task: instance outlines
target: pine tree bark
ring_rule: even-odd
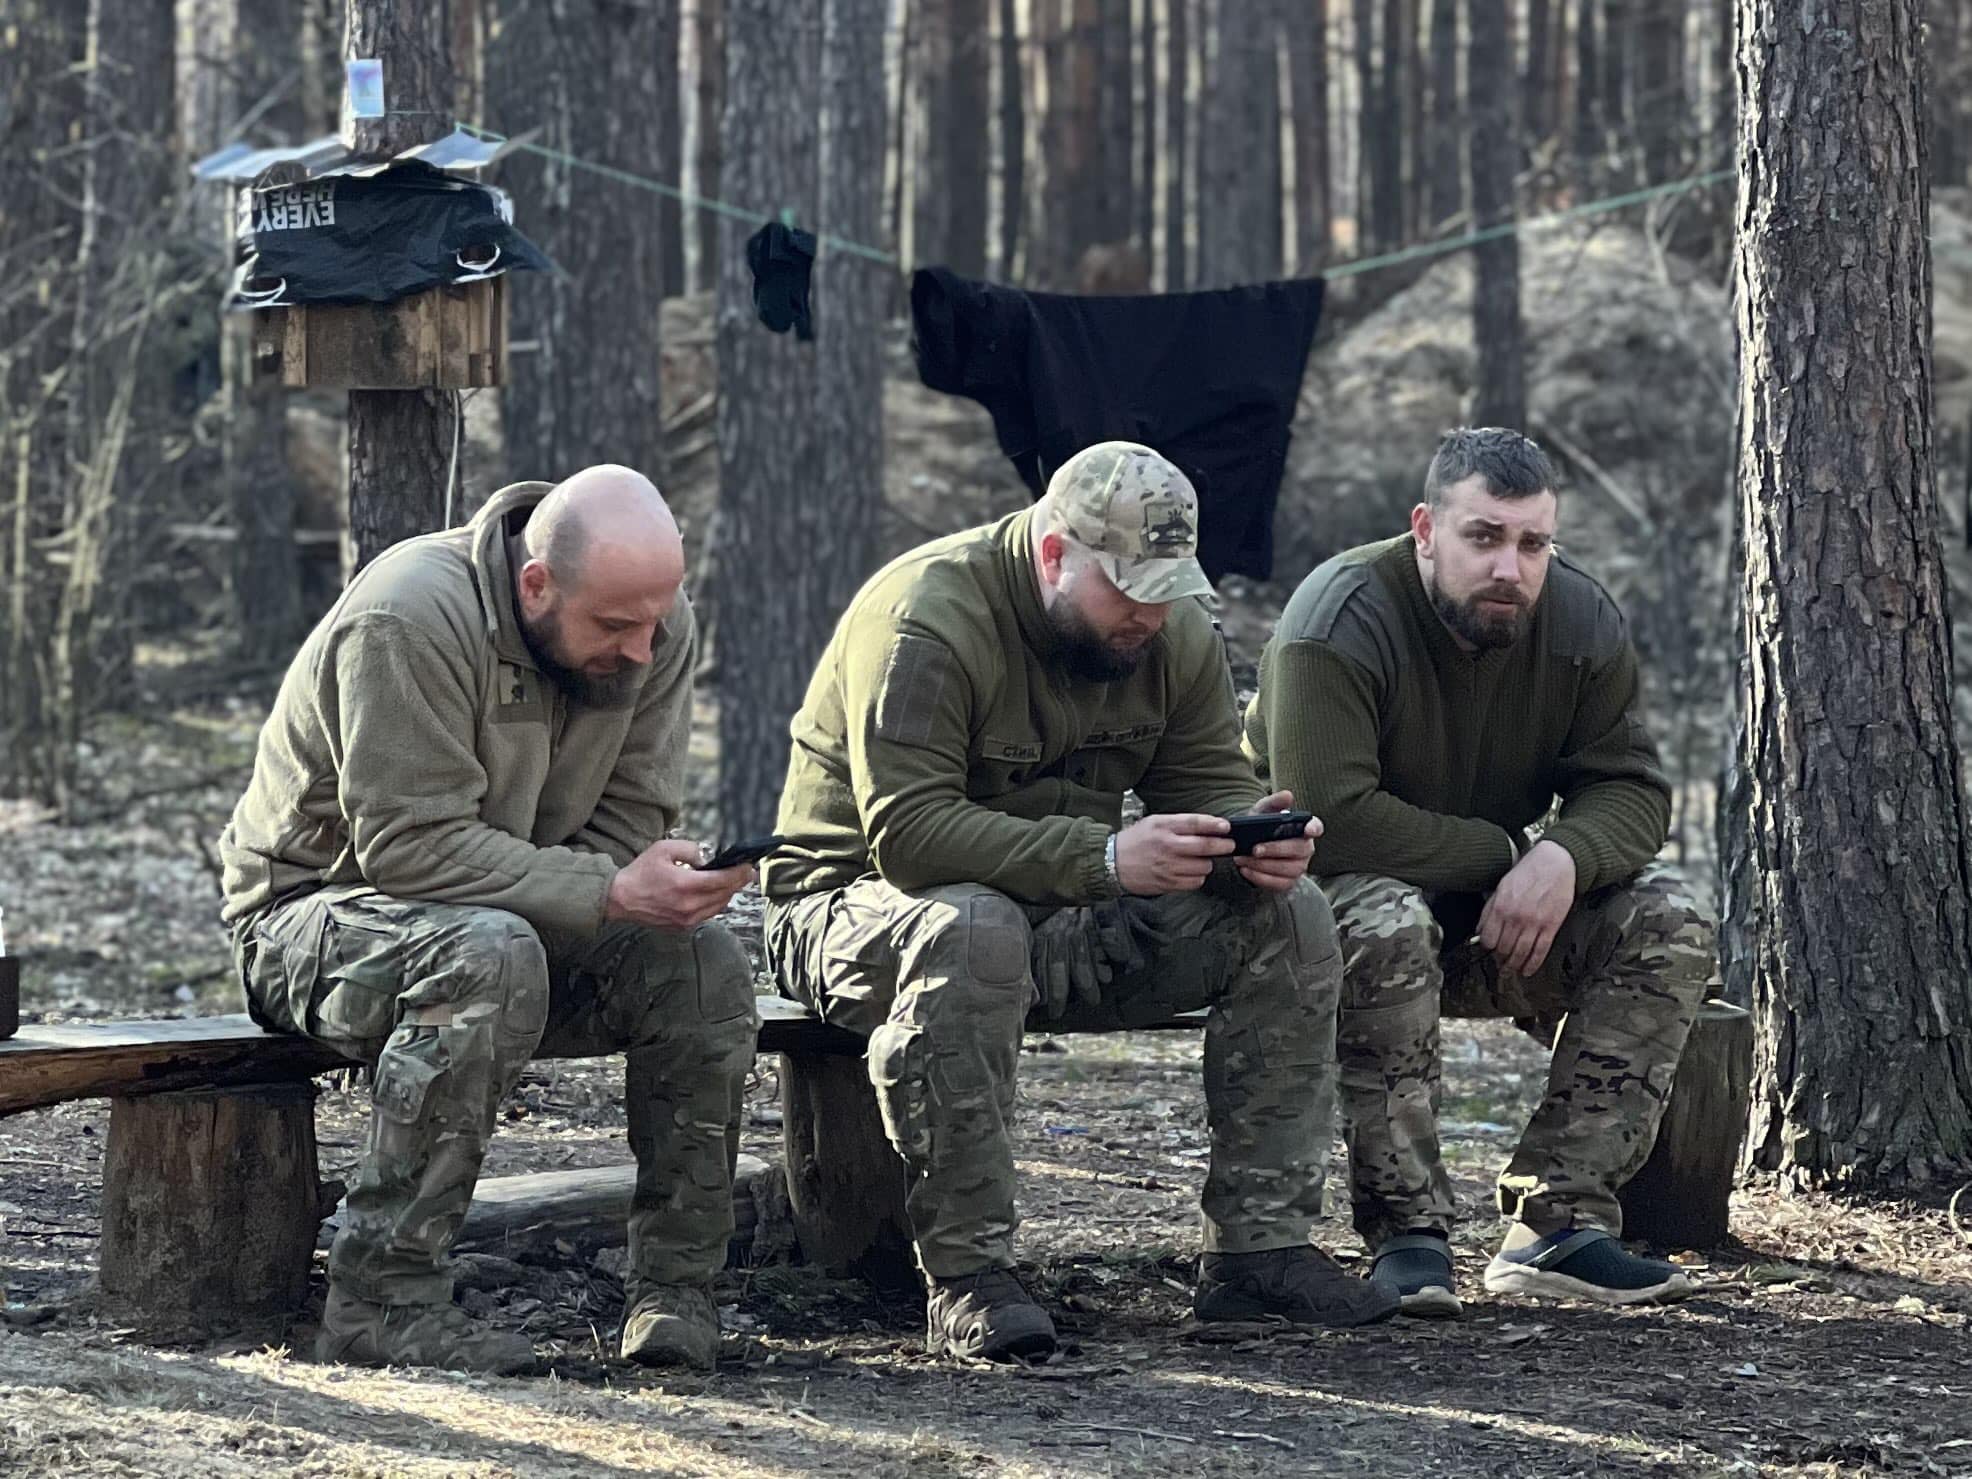
[[[277,381],[256,377],[251,357],[251,326],[246,315],[232,315],[222,326],[222,372],[227,413],[224,429],[224,473],[234,541],[231,550],[231,594],[239,654],[251,663],[275,663],[289,655],[301,633],[301,572],[294,537],[297,491],[288,455],[287,392]],[[276,90],[301,66],[304,41],[303,17],[287,5],[224,0],[229,22],[220,33],[232,35],[231,67],[207,70],[228,80],[220,112],[228,126],[245,99],[248,106]],[[309,127],[298,92],[291,90],[262,117],[270,133],[299,143]],[[233,202],[220,201],[219,218],[230,226]]]
[[[1096,176],[1100,192],[1100,218],[1096,225],[1096,241],[1113,244],[1129,241],[1135,229],[1135,204],[1131,178],[1134,162],[1134,51],[1130,0],[1099,0],[1096,35],[1091,39],[1097,51],[1099,71],[1098,142],[1102,157]]]
[[[1639,154],[1635,130],[1634,83],[1638,0],[1601,0],[1599,17],[1600,35],[1599,57],[1602,69],[1599,93],[1599,105],[1605,147],[1613,170],[1610,182],[1624,188],[1635,179]]]
[[[1189,110],[1189,82],[1192,60],[1192,29],[1190,23],[1194,0],[1170,0],[1166,16],[1167,31],[1163,154],[1165,162],[1164,285],[1166,292],[1184,291],[1190,284],[1189,223],[1187,209],[1188,181],[1193,177],[1187,163],[1192,154],[1188,146]]]
[[[1404,41],[1407,0],[1383,0],[1378,42],[1379,83],[1377,128],[1372,140],[1373,206],[1378,240],[1391,245],[1407,240],[1404,117],[1405,108]]]
[[[1276,0],[1215,0],[1214,43],[1206,53],[1209,70],[1204,91],[1199,189],[1199,258],[1195,285],[1206,288],[1269,280],[1280,275],[1281,210]]]
[[[396,542],[442,525],[456,410],[453,396],[437,391],[356,390],[348,393],[348,557],[351,574]],[[446,7],[381,0],[348,0],[344,58],[379,58],[383,63],[386,116],[374,120],[353,117],[345,90],[342,125],[344,143],[361,154],[386,157],[450,131],[454,81]]]
[[[714,558],[720,712],[719,813],[723,835],[741,837],[771,831],[788,756],[788,725],[809,677],[816,647],[840,611],[831,605],[839,578],[829,568],[838,515],[833,490],[817,482],[821,443],[815,426],[816,346],[768,331],[755,315],[743,244],[757,223],[723,217],[716,333],[720,379],[717,417],[720,499]],[[797,225],[816,226],[820,48],[788,48],[786,34],[821,35],[823,0],[726,0],[727,81],[723,136],[726,190],[736,199],[792,213]],[[818,316],[830,310],[817,298]]]
[[[1468,131],[1460,108],[1458,66],[1459,0],[1431,0],[1430,46],[1431,106],[1430,193],[1426,226],[1429,233],[1442,232],[1464,207],[1465,166],[1464,149]]]
[[[1156,231],[1157,190],[1158,28],[1159,5],[1153,0],[1138,0],[1134,23],[1136,96],[1134,113],[1137,149],[1133,189],[1134,211],[1133,238],[1141,252],[1147,271],[1153,267]]]
[[[1328,259],[1332,212],[1329,145],[1327,0],[1289,0],[1282,13],[1284,40],[1288,52],[1294,169],[1295,252],[1291,264],[1296,273],[1314,272]]]
[[[162,446],[169,389],[159,347],[169,328],[156,311],[171,273],[163,243],[190,224],[177,218],[176,160],[172,150],[175,119],[175,15],[172,0],[89,0],[82,113],[75,126],[83,143],[82,230],[76,258],[73,338],[65,388],[70,472],[62,481],[67,557],[50,664],[61,718],[62,772],[68,774],[88,715],[129,691],[134,611],[131,599],[141,511],[164,503]]]
[[[611,462],[632,466],[662,485],[665,468],[660,396],[660,303],[664,290],[663,198],[552,159],[524,154],[505,166],[527,230],[562,271],[516,274],[509,282],[512,339],[535,347],[512,357],[502,404],[508,463],[515,477],[555,482],[592,463]],[[607,0],[503,0],[504,17],[488,65],[491,114],[503,131],[518,132],[530,118],[541,121],[543,147],[641,174],[663,155],[667,128],[661,99],[669,81],[660,74],[663,22],[656,6],[629,7]]]
[[[61,532],[68,423],[56,378],[70,350],[75,316],[73,267],[81,234],[82,155],[73,148],[72,130],[83,109],[78,73],[86,36],[87,11],[63,0],[15,0],[0,33],[0,220],[0,255],[14,275],[0,301],[0,578],[0,790],[55,802],[57,786],[53,696],[44,680],[60,571],[44,557],[48,542]]]
[[[1961,1181],[1972,1168],[1972,908],[1968,895],[1968,831],[1952,705],[1951,645],[1935,486],[1926,106],[1918,0],[1838,0],[1808,16],[1778,0],[1742,0],[1736,55],[1744,90],[1735,281],[1742,406],[1738,468],[1744,543],[1745,651],[1750,668],[1744,748],[1756,901],[1751,937],[1756,1046],[1749,1162],[1795,1186],[1894,1192]]]
[[[724,105],[726,66],[724,52],[725,0],[691,0],[693,109],[691,186],[699,196],[710,199],[722,198],[723,148],[721,133]],[[690,214],[686,228],[692,239],[690,280],[692,292],[713,292],[720,277],[719,255],[722,231],[718,214],[699,208]]]
[[[1685,82],[1684,33],[1687,0],[1638,0],[1636,77],[1637,93],[1633,114],[1642,133],[1643,178],[1647,184],[1665,182],[1683,175],[1685,168],[1687,109]]]
[[[997,33],[998,47],[997,76],[1001,158],[998,270],[1004,280],[1013,280],[1022,245],[1026,211],[1026,187],[1027,128],[1025,42],[1019,22],[1019,0],[999,0]]]
[[[1382,104],[1376,64],[1376,0],[1353,0],[1352,19],[1353,48],[1357,77],[1356,157],[1357,161],[1355,207],[1358,251],[1374,251],[1388,244],[1381,234],[1377,175],[1378,139],[1382,124]]]
[[[968,276],[983,276],[987,265],[989,184],[984,122],[991,104],[991,57],[989,47],[989,0],[950,0],[953,19],[953,46],[946,118],[948,171],[947,210],[948,259],[954,270]],[[881,154],[875,165],[881,178]]]
[[[1527,158],[1537,154],[1554,129],[1553,55],[1557,0],[1527,0],[1527,56],[1522,74],[1521,107],[1522,152]]]
[[[1586,198],[1605,174],[1600,95],[1602,84],[1597,0],[1574,0],[1575,25],[1574,42],[1574,77],[1575,103],[1572,124],[1578,195]]]
[[[1517,236],[1508,232],[1476,244],[1473,301],[1476,356],[1475,423],[1514,428],[1525,427],[1526,400]],[[1518,150],[1512,127],[1510,87],[1475,88],[1470,163],[1470,192],[1475,223],[1482,228],[1510,224],[1514,219],[1513,179]],[[1511,37],[1505,0],[1469,0],[1468,76],[1475,78],[1510,77]]]
[[[816,341],[816,428],[824,498],[811,498],[799,535],[817,566],[811,616],[793,643],[805,676],[832,627],[833,616],[845,608],[875,563],[878,519],[883,505],[883,376],[884,320],[895,277],[890,267],[865,254],[824,245],[815,269]],[[821,63],[821,156],[817,211],[832,235],[858,243],[881,243],[887,102],[881,71],[888,0],[822,0],[824,17]],[[984,220],[979,220],[978,244],[984,249]]]

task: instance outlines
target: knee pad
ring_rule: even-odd
[[[546,1022],[549,1003],[548,969],[544,945],[533,928],[517,916],[502,910],[474,908],[446,927],[452,938],[439,942],[439,967],[400,997],[400,1023],[440,1027],[489,1023],[500,1059],[524,1062],[538,1044]]]
[[[932,890],[921,896],[932,902],[935,912],[932,940],[926,948],[937,953],[941,964],[982,986],[1006,988],[1031,984],[1031,929],[1024,911],[1003,893],[982,885],[957,885]]]
[[[719,924],[705,924],[692,933],[692,948],[697,980],[697,996],[700,1019],[708,1025],[735,1024],[750,1037],[757,1026],[752,964],[740,942],[730,930]]]
[[[1341,952],[1334,914],[1326,898],[1310,879],[1303,878],[1277,902],[1277,911],[1288,933],[1293,958],[1301,967],[1318,967],[1336,960]]]

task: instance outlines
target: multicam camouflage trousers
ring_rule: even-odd
[[[1409,1229],[1449,1230],[1455,1206],[1438,1143],[1441,1016],[1505,1016],[1554,1045],[1546,1093],[1497,1185],[1500,1211],[1544,1233],[1572,1225],[1621,1232],[1617,1192],[1647,1158],[1698,1003],[1716,974],[1714,928],[1706,912],[1674,868],[1653,863],[1628,882],[1599,889],[1578,900],[1537,974],[1524,978],[1504,969],[1473,937],[1484,900],[1477,895],[1431,895],[1396,880],[1369,874],[1333,875],[1320,880],[1335,912],[1346,972],[1337,1038],[1355,1225],[1370,1248]]]
[[[906,892],[873,877],[832,892],[769,904],[766,942],[783,989],[833,1022],[869,1038],[868,1065],[888,1137],[913,1171],[908,1207],[921,1264],[929,1275],[948,1278],[1014,1263],[1015,1173],[1010,1131],[1019,1043],[1027,1024],[1069,1030],[1123,1030],[1208,1006],[1203,1068],[1212,1146],[1202,1202],[1207,1251],[1244,1252],[1305,1244],[1320,1210],[1323,1168],[1331,1142],[1334,1098],[1334,1033],[1340,962],[1328,907],[1309,881],[1280,897],[1238,889],[1238,903],[1199,893],[1126,899],[1068,912],[1021,905],[987,886],[963,884]],[[1074,1001],[1060,1017],[1043,1019],[1036,992],[1037,924],[1056,942],[1063,927],[1087,932],[1080,942],[1109,975],[1095,1001]]]
[[[453,1291],[447,1256],[470,1202],[500,1102],[531,1057],[627,1053],[626,1108],[638,1173],[628,1223],[633,1299],[640,1284],[703,1284],[722,1266],[732,1229],[732,1178],[741,1094],[752,1061],[757,1024],[749,963],[736,939],[715,924],[678,934],[615,923],[588,937],[537,931],[512,913],[488,908],[398,900],[364,887],[326,889],[275,907],[235,930],[236,956],[254,1016],[271,1028],[304,1034],[375,1068],[374,1113],[329,1264],[332,1283],[347,1294],[385,1304],[444,1303]]]

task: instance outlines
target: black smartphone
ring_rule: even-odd
[[[694,866],[706,871],[716,871],[757,862],[784,844],[787,839],[784,835],[774,834],[731,844],[721,849],[708,859]]]
[[[1314,814],[1306,811],[1284,811],[1236,815],[1229,818],[1236,855],[1249,855],[1259,843],[1290,839],[1301,836]]]

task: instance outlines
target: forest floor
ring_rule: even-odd
[[[1291,1474],[1972,1473],[1972,1248],[1939,1206],[1864,1206],[1747,1188],[1734,1199],[1735,1243],[1689,1262],[1703,1293],[1669,1311],[1616,1312],[1494,1299],[1477,1288],[1496,1228],[1489,1187],[1540,1087],[1542,1054],[1505,1023],[1448,1023],[1445,1142],[1465,1222],[1456,1245],[1469,1316],[1455,1325],[1399,1322],[1356,1334],[1195,1325],[1188,1312],[1206,1142],[1196,1040],[1169,1033],[1029,1040],[1018,1129],[1024,1271],[1066,1336],[1064,1352],[1041,1369],[990,1368],[926,1355],[920,1309],[797,1265],[734,1271],[720,1287],[727,1349],[716,1375],[653,1376],[608,1356],[621,1301],[621,1253],[553,1244],[474,1264],[466,1303],[535,1339],[549,1374],[508,1380],[325,1368],[307,1360],[322,1284],[295,1325],[188,1344],[106,1321],[91,1303],[107,1105],[77,1103],[0,1120],[0,1472],[118,1475],[307,1474]],[[0,904],[27,967],[24,1009],[31,1019],[237,1011],[217,919],[211,844],[244,780],[265,696],[232,693],[183,653],[145,653],[143,703],[94,731],[80,823],[58,828],[29,806],[0,802]],[[616,1065],[594,1061],[531,1068],[495,1139],[488,1175],[627,1161]],[[325,1176],[345,1175],[360,1139],[366,1091],[331,1082],[317,1110]],[[778,1103],[766,1060],[744,1124],[747,1151],[778,1160]],[[1321,1228],[1322,1243],[1362,1267],[1344,1211]],[[700,715],[696,769],[709,778],[710,715]],[[756,928],[758,902],[741,899],[735,925]]]

